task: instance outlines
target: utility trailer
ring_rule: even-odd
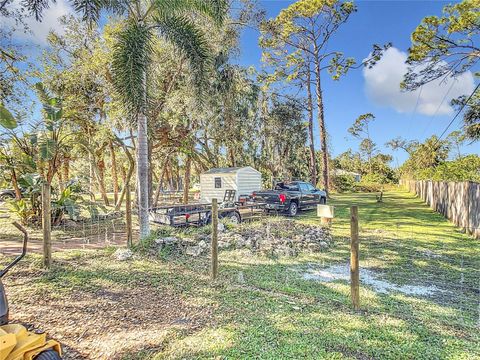
[[[211,223],[212,204],[208,203],[199,203],[195,204],[186,204],[166,205],[149,209],[149,217],[151,222],[155,224],[168,225],[177,227],[182,226],[202,226]],[[228,219],[233,223],[239,223],[243,221],[259,218],[265,212],[265,204],[251,201],[249,198],[240,198],[239,201],[234,201],[235,197],[235,190],[226,190],[223,202],[219,204],[218,211],[218,215],[220,219]]]

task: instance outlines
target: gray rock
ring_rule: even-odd
[[[180,240],[176,237],[164,237],[162,238],[158,238],[154,240],[155,243],[159,245],[167,245],[176,243]]]
[[[115,251],[114,255],[118,261],[125,261],[133,257],[133,252],[129,249],[120,248]]]
[[[181,239],[182,243],[187,244],[194,244],[198,242],[195,239],[191,238],[183,238]]]
[[[186,249],[186,255],[194,256],[195,257],[199,256],[202,252],[202,248],[198,246],[188,246]]]
[[[226,249],[230,247],[230,244],[228,242],[222,241],[218,241],[218,248],[221,249]]]
[[[204,240],[201,240],[198,244],[198,245],[201,249],[205,249],[209,246],[208,245]]]
[[[321,248],[319,244],[311,243],[310,242],[307,246],[308,250],[312,252],[317,252],[321,250]]]

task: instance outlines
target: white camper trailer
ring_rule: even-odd
[[[260,172],[249,166],[245,167],[217,168],[211,169],[200,175],[200,190],[201,202],[211,202],[212,198],[217,198],[220,203],[223,199],[226,190],[235,190],[235,200],[237,201],[240,195],[251,195],[252,192],[261,190],[262,181]]]

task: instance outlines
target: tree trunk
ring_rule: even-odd
[[[103,157],[98,160],[97,167],[98,174],[97,175],[97,180],[99,187],[100,192],[106,206],[109,206],[109,202],[105,186],[104,176],[105,172],[105,164],[103,158]]]
[[[89,192],[92,194],[96,193],[93,185],[94,183],[94,176],[95,178],[94,171],[94,161],[93,156],[90,152],[88,156],[89,158]]]
[[[42,219],[43,241],[43,264],[46,269],[50,268],[51,264],[51,252],[52,254],[51,245],[51,186],[49,182],[44,182],[42,185]]]
[[[12,183],[15,193],[15,198],[19,201],[22,197],[21,191],[18,184],[18,181],[15,169],[13,167],[11,171]]]
[[[318,51],[316,51],[315,56],[315,64],[316,86],[317,108],[318,114],[318,118],[320,137],[322,156],[322,178],[323,186],[328,195],[329,187],[329,180],[328,157],[328,152],[326,139],[327,137],[327,132],[325,124],[324,115],[324,109],[322,92],[321,85],[321,72]]]
[[[189,198],[190,179],[191,173],[191,156],[187,154],[186,157],[185,172],[184,183],[183,202],[184,204],[188,204]]]
[[[63,167],[63,178],[65,182],[68,182],[70,175],[70,170],[69,166],[70,162],[70,156],[69,158],[68,156],[64,158]]]
[[[148,163],[149,167],[148,174],[148,201],[149,207],[151,206],[153,199],[153,176],[152,155],[152,142],[149,138],[148,141]]]
[[[148,206],[149,208],[149,192],[148,175],[149,171],[148,156],[148,131],[146,111],[145,107],[137,116],[137,183],[138,215],[140,235],[140,239],[143,239],[148,236],[150,232]],[[146,80],[145,78],[146,74],[144,74],[144,89],[146,92]]]
[[[60,171],[58,173],[58,178],[60,192],[61,190],[62,192],[65,188],[65,182],[63,177],[63,173],[60,168]]]
[[[311,71],[310,66],[308,63],[307,74],[307,88],[308,106],[309,126],[310,154],[310,162],[311,182],[315,187],[317,183],[317,169],[315,151],[314,144],[313,121],[314,116],[313,111],[313,105],[311,87]]]
[[[117,171],[117,167],[115,151],[114,148],[113,143],[110,139],[109,144],[109,146],[111,158],[111,165],[112,167],[111,172],[113,185],[114,199],[114,203],[117,204],[118,200],[119,184]]]
[[[166,172],[166,166],[167,164],[165,163],[162,170],[161,176],[160,176],[158,185],[157,190],[155,195],[154,206],[154,207],[158,206],[158,203],[163,186],[163,180],[165,176]]]
[[[228,154],[230,165],[231,167],[235,167],[236,165],[235,157],[235,153],[232,147],[229,147],[228,150]]]

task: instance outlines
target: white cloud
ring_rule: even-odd
[[[53,28],[58,34],[63,34],[63,28],[58,21],[60,17],[73,13],[72,9],[65,0],[58,0],[55,2],[50,1],[50,7],[44,10],[42,14],[42,21],[40,22],[36,21],[34,16],[31,16],[25,19],[25,22],[31,31],[25,32],[22,26],[15,32],[15,37],[17,40],[24,41],[40,45],[46,45],[46,40],[49,32]],[[15,23],[13,19],[6,19],[5,24],[7,26],[15,27]],[[19,7],[21,2],[16,1],[11,5]]]
[[[407,71],[407,54],[393,47],[386,51],[381,60],[372,69],[364,68],[363,73],[365,80],[365,90],[368,97],[377,105],[393,107],[397,111],[401,113],[409,113],[414,111],[418,99],[416,112],[426,115],[448,115],[453,113],[453,108],[449,105],[451,100],[460,96],[470,94],[474,88],[474,78],[470,71],[466,72],[455,79],[450,78],[443,82],[440,80],[433,81],[412,92],[405,92],[400,90],[400,85],[404,75]]]

